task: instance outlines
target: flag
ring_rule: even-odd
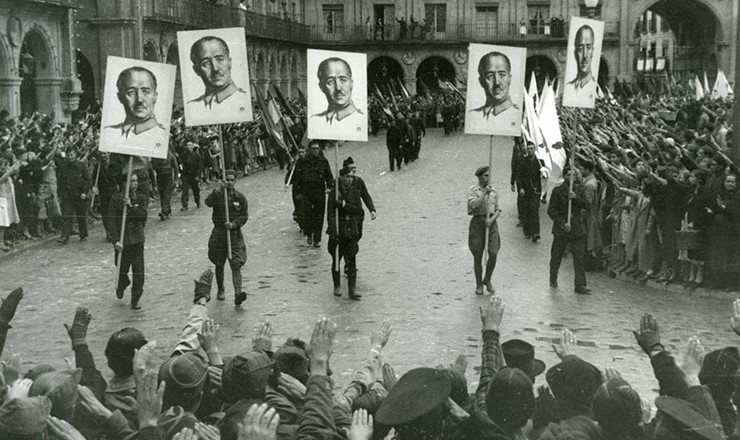
[[[723,99],[728,97],[728,95],[733,93],[729,83],[721,69],[719,70],[715,84],[711,94],[713,98],[719,98]]]
[[[294,108],[287,100],[282,93],[279,88],[273,82],[272,86],[275,93],[274,97],[276,98],[278,102],[282,107],[284,111],[288,116],[293,117],[297,116],[298,112]]]
[[[450,82],[449,81],[445,81],[446,84],[448,88],[449,88],[458,94],[464,99],[465,99],[465,95],[456,87]]]
[[[712,89],[709,87],[706,72],[703,72],[703,89],[708,95]]]
[[[701,100],[704,96],[704,92],[700,81],[697,76],[694,76],[694,82],[695,98],[697,101]]]
[[[397,77],[396,79],[404,97],[408,102],[411,98],[411,96],[410,94],[404,85],[401,81],[401,79]]]
[[[537,84],[535,74],[532,70],[531,77],[529,87],[529,95],[533,101],[535,112],[539,105],[539,101],[540,99],[538,93]]]
[[[543,165],[543,170],[549,173],[552,167],[551,162],[539,125],[538,119],[536,114],[532,97],[524,89],[525,119],[530,138],[529,140],[536,146],[535,155]]]
[[[283,149],[288,150],[280,129],[276,127],[271,113],[259,87],[255,87],[256,100],[263,116],[263,121],[269,134]]]
[[[299,101],[304,108],[307,104],[307,100],[303,92],[296,86],[295,89],[298,93],[299,97]]]
[[[555,94],[551,86],[546,84],[543,90],[539,107],[539,126],[545,142],[549,160],[548,179],[555,187],[563,182],[562,171],[567,161],[565,150],[562,146],[562,137],[555,99]]]

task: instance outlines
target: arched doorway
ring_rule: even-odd
[[[19,73],[22,80],[20,88],[20,94],[21,114],[27,114],[38,110],[44,113],[49,113],[54,103],[47,102],[39,96],[39,92],[37,85],[37,80],[52,77],[52,63],[50,50],[43,36],[37,30],[32,30],[27,33],[22,42],[19,61]]]
[[[299,72],[299,60],[297,56],[293,55],[291,65],[291,87],[290,85],[288,96],[292,98],[293,97],[294,89],[299,87],[300,80],[298,70]]]
[[[267,79],[266,64],[265,57],[264,53],[259,53],[257,57],[256,68],[256,77],[258,81]]]
[[[288,59],[286,55],[282,55],[280,61],[280,78],[278,84],[281,92],[285,97],[287,94],[288,84],[290,80],[289,73],[289,68]]]
[[[605,94],[606,92],[606,88],[609,87],[609,68],[607,63],[605,59],[601,57],[599,65],[599,70],[597,82],[600,87]]]
[[[435,92],[440,90],[445,81],[447,81],[456,86],[456,72],[453,64],[448,60],[442,57],[436,56],[432,56],[422,61],[416,71],[417,83],[417,90],[420,94],[424,94],[428,91]]]
[[[279,81],[278,72],[277,59],[277,55],[273,55],[269,57],[269,62],[268,75],[267,80],[264,86],[263,92],[266,93],[268,89],[270,82],[275,81]]]
[[[174,94],[173,101],[176,106],[184,106],[183,100],[181,81],[181,73],[179,67],[176,71],[175,89]],[[166,56],[165,61],[168,64],[179,66],[179,53],[177,43],[171,42],[168,47]]]
[[[525,69],[525,85],[528,90],[531,80],[532,72],[534,72],[537,84],[538,93],[542,90],[546,77],[551,83],[558,76],[557,69],[553,61],[549,57],[542,55],[534,55],[527,58]]]
[[[148,40],[144,46],[143,53],[143,59],[146,61],[156,62],[160,62],[160,54],[156,44],[152,40]]]
[[[371,95],[374,92],[376,85],[384,95],[390,90],[394,90],[399,88],[399,82],[403,84],[404,74],[401,65],[393,58],[385,56],[381,56],[372,60],[368,66],[368,90]]]
[[[78,109],[84,111],[89,107],[95,104],[96,94],[94,72],[91,64],[85,55],[78,49],[76,51],[76,69],[78,78],[81,82],[82,94],[80,97],[79,105]]]

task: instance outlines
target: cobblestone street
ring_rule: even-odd
[[[211,301],[208,306],[211,315],[221,326],[221,351],[226,357],[251,346],[251,338],[262,321],[273,323],[276,346],[292,335],[308,340],[313,323],[321,316],[332,317],[339,327],[332,365],[338,385],[344,385],[368,349],[371,330],[388,318],[395,326],[384,355],[399,375],[415,366],[451,363],[459,353],[468,356],[471,368],[480,364],[480,323],[478,306],[489,297],[476,297],[471,257],[467,245],[468,221],[465,203],[466,188],[475,183],[474,170],[488,161],[488,138],[460,135],[443,137],[440,130],[430,130],[422,146],[421,159],[400,171],[389,173],[384,134],[365,143],[347,143],[339,149],[339,160],[352,156],[376,204],[378,220],[366,219],[358,259],[358,290],[364,298],[356,303],[345,297],[335,298],[331,292],[330,260],[324,239],[321,250],[307,246],[291,217],[292,205],[290,191],[283,188],[284,171],[272,169],[238,180],[237,187],[249,200],[249,220],[244,229],[249,258],[244,270],[248,299],[242,308],[235,308],[227,269],[227,301]],[[0,272],[5,294],[22,285],[26,295],[18,310],[5,348],[5,356],[23,351],[25,364],[46,363],[61,367],[73,354],[62,323],[71,323],[76,306],[88,306],[93,316],[88,339],[100,369],[109,376],[102,351],[112,331],[133,325],[158,344],[163,356],[175,343],[192,301],[193,279],[210,266],[206,253],[212,212],[205,206],[182,213],[176,203],[172,219],[161,223],[152,207],[146,229],[146,281],[141,312],[129,309],[129,291],[121,302],[114,295],[113,247],[105,242],[102,227],[92,228],[90,239],[81,243],[73,239],[64,247],[52,241],[0,261]],[[509,189],[510,138],[496,138],[492,179],[499,192],[503,212],[499,220],[502,244],[493,284],[507,305],[502,327],[502,341],[516,336],[535,344],[538,356],[550,366],[558,361],[550,346],[564,327],[572,328],[579,340],[582,357],[601,367],[614,366],[647,398],[657,386],[648,359],[638,348],[630,331],[636,328],[643,313],[650,312],[658,318],[667,349],[679,353],[688,337],[696,333],[708,349],[716,349],[736,341],[729,324],[732,308],[730,300],[696,297],[643,287],[588,272],[591,297],[573,294],[572,261],[567,257],[561,269],[559,289],[549,289],[547,275],[552,225],[541,205],[542,240],[537,245],[525,240],[516,224],[516,197]],[[468,368],[469,389],[477,384],[477,370]],[[324,152],[334,168],[334,150]]]

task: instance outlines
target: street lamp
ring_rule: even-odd
[[[595,8],[598,6],[599,0],[585,0],[585,5],[587,6],[588,10],[588,14],[589,18],[593,19],[595,15]]]

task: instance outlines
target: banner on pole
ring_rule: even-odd
[[[317,50],[308,49],[307,54],[307,83],[308,101],[307,105],[308,123],[308,137],[312,139],[358,141],[368,141],[368,123],[366,54],[360,53]]]
[[[469,134],[487,135],[520,136],[521,130],[526,58],[526,48],[478,44],[471,43],[469,47],[468,82],[464,133]]]
[[[104,152],[161,158],[167,157],[174,88],[177,66],[131,59],[109,56],[107,60],[100,137],[100,151]]]
[[[193,126],[245,122],[253,120],[246,43],[243,28],[225,28],[177,32],[180,67],[186,126]]]
[[[569,30],[565,76],[565,84],[562,105],[569,107],[593,108],[596,97],[596,88],[600,63],[604,30],[604,22],[580,17],[572,17]]]

